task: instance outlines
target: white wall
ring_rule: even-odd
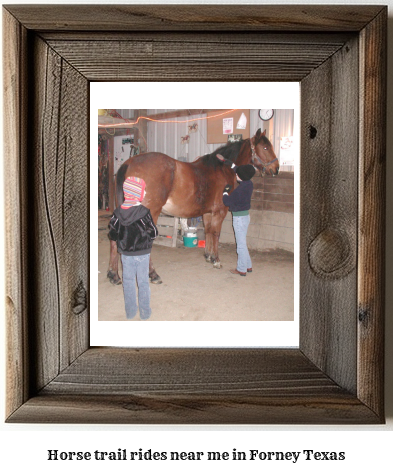
[[[186,161],[192,162],[199,156],[212,152],[220,146],[226,144],[207,144],[207,120],[199,120],[206,117],[206,114],[169,119],[167,123],[149,121],[147,124],[148,131],[147,138],[148,147],[149,151],[156,151],[164,153],[176,159],[187,157]],[[280,137],[293,134],[294,118],[294,113],[293,109],[277,109],[272,119],[268,122],[263,122],[259,117],[257,108],[250,110],[250,132],[252,136],[260,128],[263,130],[267,128],[267,135],[271,142],[278,157],[280,157]],[[149,109],[147,114],[151,115],[165,112],[170,110],[161,110]],[[187,127],[191,124],[196,123],[198,128],[196,132],[190,132]],[[183,137],[190,135],[189,144],[184,144],[181,143]],[[283,167],[282,171],[294,171],[292,167]],[[186,120],[190,122],[183,122]]]
[[[183,158],[188,158],[182,161],[193,161],[200,156],[214,151],[219,145],[207,143],[207,120],[196,120],[198,127],[197,132],[189,132],[188,126],[194,124],[193,120],[205,117],[205,115],[192,115],[185,117],[181,117],[179,123],[148,122],[148,135],[147,139],[149,151],[155,151],[164,153],[176,159]],[[189,144],[181,144],[182,138],[188,135],[190,136]],[[162,113],[165,110],[159,110],[149,109],[148,114]],[[187,119],[191,122],[181,122]]]

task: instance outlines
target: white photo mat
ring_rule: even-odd
[[[90,87],[90,191],[90,342],[91,346],[134,347],[246,347],[299,347],[299,341],[299,176],[300,160],[295,170],[294,243],[294,321],[262,321],[229,322],[215,321],[154,321],[154,317],[148,321],[98,321],[98,257],[97,192],[98,184],[97,161],[98,109],[201,109],[206,108],[229,109],[254,109],[258,108],[294,109],[294,143],[299,157],[300,87],[299,82],[260,83],[256,82],[246,83],[160,82],[156,83],[104,82],[91,82]],[[233,90],[237,87],[246,92],[240,97],[233,97]],[[137,89],[139,94],[129,93]]]

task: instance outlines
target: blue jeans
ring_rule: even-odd
[[[237,250],[238,259],[237,260],[237,271],[245,273],[247,270],[247,268],[252,268],[252,264],[247,245],[246,239],[248,228],[250,221],[250,215],[246,215],[242,216],[233,216],[233,225],[235,234]]]
[[[138,287],[138,298],[140,318],[144,320],[148,319],[151,315],[150,300],[149,267],[150,254],[135,256],[129,256],[121,254],[123,273],[123,285],[125,304],[126,315],[127,319],[133,319],[136,315],[138,311],[136,288],[136,282]]]

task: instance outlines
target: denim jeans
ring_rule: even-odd
[[[252,264],[247,245],[246,239],[248,228],[250,221],[250,215],[246,215],[242,216],[233,216],[233,225],[235,234],[237,250],[238,259],[237,260],[237,271],[245,273],[247,270],[247,268],[252,268]]]
[[[133,319],[136,315],[138,311],[136,288],[136,282],[138,287],[138,298],[140,318],[145,320],[149,318],[151,314],[150,301],[149,267],[150,254],[135,256],[122,255],[123,281],[123,288],[124,294],[126,315],[127,319]]]

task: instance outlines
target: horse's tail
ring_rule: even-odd
[[[117,207],[123,204],[124,201],[123,184],[125,180],[125,175],[128,168],[128,164],[124,163],[119,169],[117,172],[116,177],[116,193]]]

